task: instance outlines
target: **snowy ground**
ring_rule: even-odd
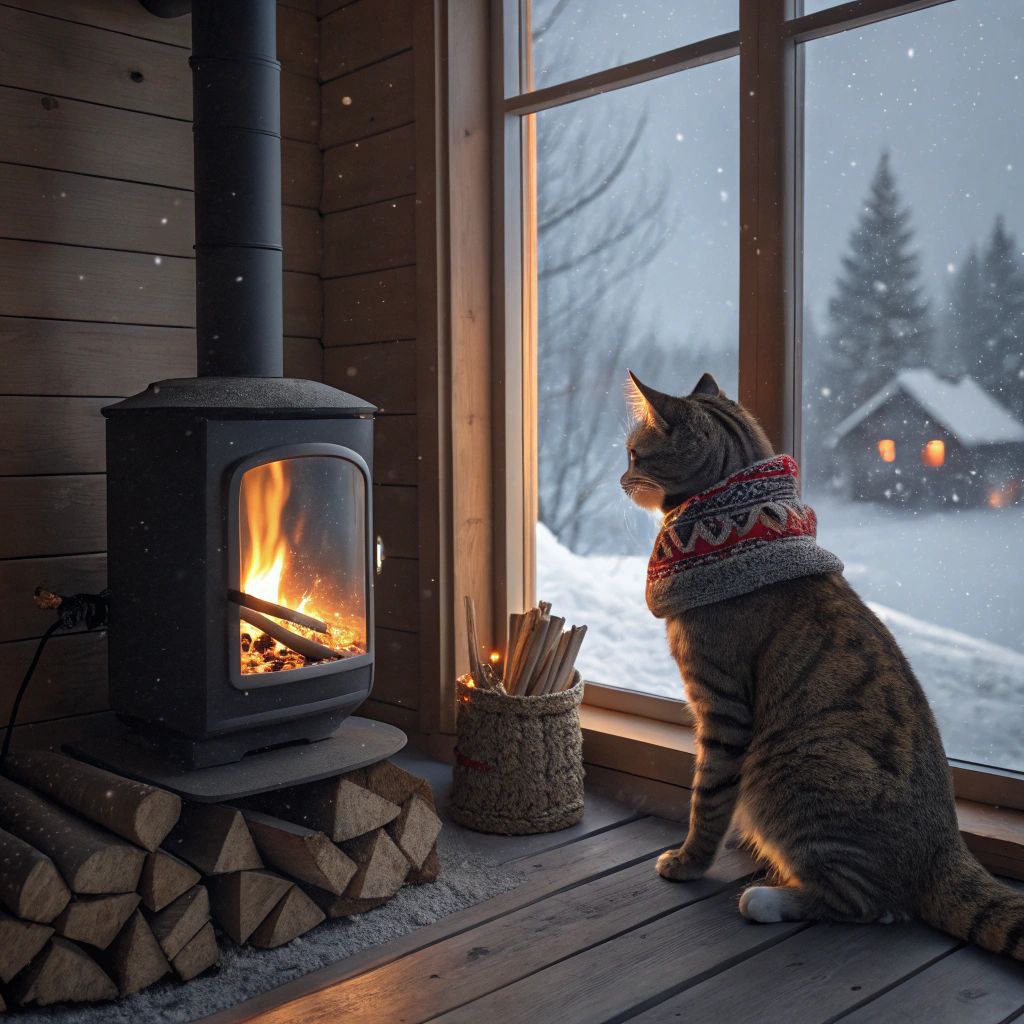
[[[848,579],[891,629],[910,660],[929,697],[951,756],[1024,771],[1024,508],[922,514],[892,513],[877,506],[811,497],[819,515],[819,540],[846,561]],[[646,557],[578,556],[561,546],[546,527],[537,525],[538,594],[571,622],[590,626],[578,663],[586,679],[673,697],[683,696],[678,672],[667,652],[663,623],[649,615],[644,600]]]

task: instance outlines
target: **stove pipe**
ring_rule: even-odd
[[[203,376],[245,376],[276,377],[283,376],[283,337],[280,112],[280,65],[276,58],[276,0],[192,0],[192,43],[196,280],[196,324],[198,375]]]

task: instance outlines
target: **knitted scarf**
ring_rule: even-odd
[[[648,567],[646,598],[651,612],[659,619],[753,591],[766,585],[810,575],[843,572],[843,562],[817,544],[815,511],[800,501],[798,464],[789,455],[778,455],[753,464],[692,497],[665,515]]]

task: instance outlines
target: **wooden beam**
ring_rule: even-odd
[[[414,117],[413,63],[412,54],[407,52],[333,80],[321,88],[321,147],[325,149],[346,142],[359,140],[412,122]]]

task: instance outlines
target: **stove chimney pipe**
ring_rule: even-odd
[[[198,375],[279,377],[283,375],[283,334],[280,120],[280,65],[276,58],[276,0],[192,0],[192,66],[193,76],[196,260],[196,319]]]

